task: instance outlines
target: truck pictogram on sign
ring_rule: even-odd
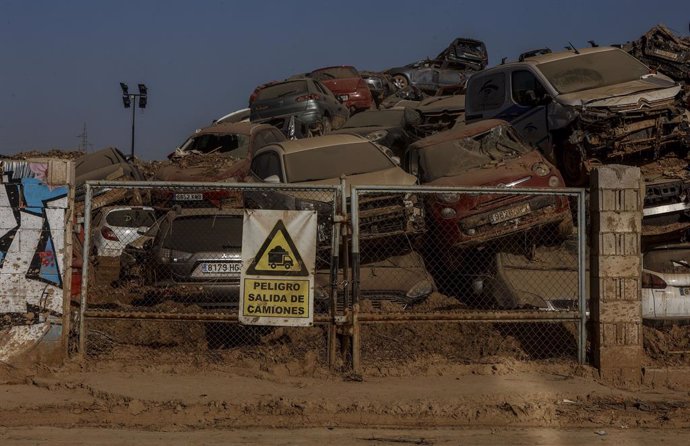
[[[306,267],[295,245],[282,220],[279,219],[261,246],[258,252],[247,270],[246,274],[251,275],[304,276],[308,276],[309,272]]]

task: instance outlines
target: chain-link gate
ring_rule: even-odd
[[[198,356],[209,354],[216,360],[236,361],[248,358],[273,363],[301,360],[310,355],[320,362],[334,362],[335,322],[338,309],[345,308],[334,285],[344,282],[337,277],[342,215],[342,186],[303,186],[260,184],[130,182],[90,182],[85,185],[84,236],[79,339],[79,351],[88,357],[135,358],[181,361],[183,354]],[[290,210],[316,210],[318,223],[314,302],[314,326],[308,328],[248,326],[238,324],[238,311],[243,219],[245,209]]]
[[[352,188],[351,199],[353,279],[353,363],[381,367],[392,361],[424,361],[437,355],[454,361],[471,362],[490,356],[508,356],[524,359],[571,357],[585,361],[587,304],[584,189],[542,189],[362,186]]]

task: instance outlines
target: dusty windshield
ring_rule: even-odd
[[[419,156],[420,172],[422,176],[423,182],[430,182],[439,178],[459,175],[477,168],[494,166],[506,160],[517,157],[532,150],[532,148],[520,142],[511,128],[506,126],[498,126],[485,133],[470,138],[448,141],[419,150]]]
[[[649,69],[635,58],[620,50],[613,50],[593,53],[582,54],[567,58],[538,64],[537,67],[559,93],[564,94],[603,87],[638,80],[643,76],[650,73]]]
[[[381,110],[379,111],[366,111],[356,114],[349,119],[343,127],[344,128],[373,127],[398,127],[402,126],[404,110]]]
[[[308,90],[306,81],[300,80],[302,81],[294,81],[286,82],[266,87],[259,91],[256,98],[258,100],[262,100],[280,98],[309,91]]]
[[[338,178],[342,175],[353,175],[379,171],[396,166],[386,155],[373,144],[365,142],[333,146],[312,150],[308,150],[292,153],[285,156],[285,165],[288,182],[293,183]]]
[[[164,248],[192,253],[208,251],[226,251],[233,248],[240,248],[242,244],[242,229],[243,221],[242,216],[228,215],[200,215],[196,216],[183,216],[175,218],[166,233],[163,243]]]
[[[190,137],[180,149],[184,152],[200,153],[204,154],[213,153],[219,153],[228,154],[240,158],[246,157],[248,151],[250,140],[249,135],[237,134],[203,134]]]

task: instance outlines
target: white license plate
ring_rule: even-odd
[[[200,270],[202,274],[225,274],[240,273],[241,269],[241,264],[238,262],[205,262],[200,264]]]
[[[517,207],[507,209],[491,214],[490,219],[491,224],[497,224],[506,221],[514,219],[527,214],[531,212],[531,209],[529,203],[526,203],[522,205]]]
[[[680,290],[680,295],[683,296],[690,296],[690,288],[688,287],[682,287],[678,290]]]
[[[203,200],[203,194],[199,193],[176,193],[174,196],[174,200],[177,201],[199,201]]]

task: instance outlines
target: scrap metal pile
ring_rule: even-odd
[[[436,57],[380,72],[360,71],[350,66],[327,67],[259,85],[250,95],[248,108],[230,114],[195,132],[164,161],[129,160],[112,148],[77,159],[77,182],[90,179],[333,184],[344,176],[348,184],[420,185],[457,187],[554,188],[586,185],[592,168],[610,163],[640,166],[646,181],[644,246],[660,258],[659,250],[672,250],[676,258],[654,262],[655,271],[646,271],[643,286],[654,290],[664,280],[648,285],[672,264],[675,272],[690,264],[690,250],[684,245],[690,229],[690,178],[687,159],[690,146],[690,117],[688,95],[690,76],[690,40],[657,25],[635,42],[617,46],[597,46],[556,52],[546,49],[528,51],[511,61],[489,68],[486,46],[480,41],[458,37]],[[391,195],[372,197],[362,212],[362,235],[365,240],[386,240],[393,244],[405,240],[406,249],[391,250],[388,258],[363,259],[371,264],[402,268],[400,258],[413,265],[406,268],[429,278],[423,292],[414,294],[413,301],[431,294],[460,258],[496,256],[482,261],[495,277],[509,277],[501,265],[519,265],[539,257],[539,245],[520,258],[494,248],[537,231],[548,231],[550,245],[566,245],[573,232],[574,210],[566,197],[546,196],[505,198],[487,195],[473,201],[451,194],[423,198]],[[175,199],[156,201],[132,191],[113,191],[98,199],[95,209],[111,212],[114,206],[149,206],[153,221],[171,213]],[[240,206],[320,210],[322,203],[282,197],[246,194],[234,197]],[[434,233],[443,255],[457,258],[430,259],[424,243],[414,241]],[[223,197],[210,198],[198,192],[176,194],[177,200],[207,200],[223,214]],[[532,294],[529,299],[512,299],[510,306],[549,306]],[[118,251],[142,257],[141,243],[120,247]],[[499,307],[509,304],[496,301],[492,305]],[[383,285],[393,289],[401,283]]]

